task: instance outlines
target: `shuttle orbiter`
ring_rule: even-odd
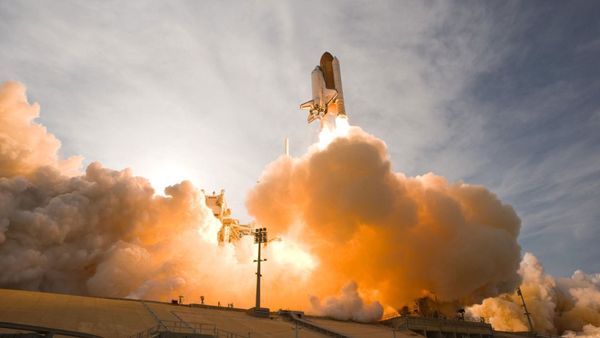
[[[323,120],[326,116],[341,117],[346,117],[341,79],[339,60],[326,51],[322,56],[319,65],[311,72],[312,88],[312,100],[299,105],[301,109],[309,111],[308,120],[308,124],[317,119]]]

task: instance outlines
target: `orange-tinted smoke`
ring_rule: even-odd
[[[398,308],[404,305],[411,305],[415,299],[425,296],[435,297],[439,302],[457,304],[472,304],[490,296],[513,290],[519,283],[518,269],[520,250],[517,239],[521,222],[512,208],[504,204],[492,193],[483,187],[461,183],[449,183],[443,178],[430,173],[422,176],[410,177],[392,171],[386,147],[384,142],[353,126],[347,136],[335,138],[324,150],[313,148],[301,158],[281,157],[267,167],[258,184],[248,195],[247,208],[257,221],[273,231],[302,233],[302,238],[319,260],[318,268],[313,274],[314,289],[323,294],[333,294],[349,280],[355,280],[363,292],[377,296],[382,303]]]
[[[200,302],[200,296],[204,296],[207,304],[232,303],[236,306],[252,306],[254,301],[254,258],[256,247],[250,238],[245,238],[235,246],[228,244],[221,246],[217,245],[217,233],[221,225],[206,206],[203,194],[187,181],[168,187],[164,196],[156,195],[147,179],[134,176],[130,170],[114,171],[96,162],[89,165],[84,172],[77,174],[78,158],[62,161],[57,154],[60,142],[34,119],[38,116],[39,106],[28,104],[23,85],[9,82],[0,88],[0,287],[116,297],[130,297],[168,301],[183,295],[186,302]],[[308,302],[308,294],[290,295],[275,287],[276,283],[300,285],[312,267],[312,258],[298,246],[289,240],[271,245],[264,251],[270,262],[263,268],[269,279],[264,281],[265,295],[265,305],[292,305],[301,298]]]
[[[7,82],[0,85],[0,177],[6,177],[18,175],[27,175],[41,166],[48,166],[59,170],[65,174],[72,175],[78,173],[82,158],[75,156],[65,160],[60,160],[57,154],[61,143],[52,135],[47,133],[46,128],[31,122],[39,116],[39,104],[30,105],[27,101],[23,85],[16,82]]]
[[[509,292],[502,296],[488,299],[468,311],[474,316],[483,316],[498,329],[519,330],[527,329],[516,295],[510,294],[523,278],[521,287],[533,314],[536,331],[547,332],[579,331],[581,336],[597,337],[600,320],[600,276],[577,272],[569,279],[556,279],[543,273],[541,266],[532,255],[525,255],[519,271],[519,220],[510,206],[503,204],[484,187],[450,182],[432,173],[412,178],[392,171],[385,143],[353,126],[346,137],[330,133],[323,148],[313,147],[300,158],[282,157],[268,165],[258,185],[248,194],[247,207],[262,225],[268,226],[271,238],[280,233],[283,241],[271,243],[265,250],[263,305],[308,310],[342,319],[370,321],[381,316],[383,306],[398,308],[423,296],[434,298],[446,308],[475,303],[487,297]],[[114,171],[94,162],[79,174],[80,157],[61,160],[57,153],[61,143],[34,120],[39,114],[38,104],[28,104],[22,84],[8,83],[0,87],[0,287],[65,292],[78,294],[167,300],[183,295],[186,302],[199,302],[202,295],[209,304],[253,305],[255,247],[249,237],[236,244],[217,245],[216,236],[221,225],[207,208],[202,193],[186,181],[167,188],[165,196],[156,195],[148,181],[126,170]]]

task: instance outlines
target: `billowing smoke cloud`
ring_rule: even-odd
[[[545,273],[542,265],[532,254],[526,253],[520,265],[519,273],[522,277],[522,283],[520,287],[530,313],[535,331],[544,334],[554,334],[566,332],[564,336],[573,337],[577,335],[592,337],[600,337],[600,280],[600,274],[590,275],[578,270],[569,278],[555,278]],[[474,317],[482,317],[489,321],[495,329],[511,331],[528,331],[528,325],[521,306],[521,300],[515,292],[494,298],[485,299],[481,305],[476,305],[468,309],[468,313]]]
[[[240,306],[250,306],[253,300],[254,272],[252,239],[246,238],[236,245],[217,245],[217,232],[221,225],[206,206],[202,193],[186,181],[167,187],[164,196],[156,195],[146,179],[133,176],[130,170],[116,171],[104,168],[98,163],[91,163],[83,173],[78,173],[80,158],[63,161],[58,158],[59,141],[33,120],[38,114],[39,106],[28,104],[23,85],[9,82],[0,88],[0,287],[61,292],[88,295],[145,298],[167,300],[183,294],[188,301],[198,302],[202,294],[210,304],[232,302]],[[274,289],[273,283],[301,283],[310,270],[313,259],[288,240],[281,244],[275,243],[266,249],[266,255],[277,253],[266,268],[270,275],[265,286]],[[267,301],[278,303],[282,293],[268,293]],[[290,265],[289,254],[305,259]],[[293,302],[299,297],[285,296]],[[236,285],[223,289],[222,285]]]
[[[77,173],[81,165],[81,157],[72,157],[66,160],[59,160],[57,153],[61,143],[52,135],[47,133],[46,128],[38,124],[32,124],[33,120],[38,117],[40,108],[38,104],[29,105],[22,85],[14,82],[7,82],[0,87],[0,177],[9,177],[19,175],[28,175],[41,166],[47,166],[60,170],[63,174],[72,175]]]
[[[352,280],[342,288],[341,293],[337,296],[330,296],[321,301],[315,296],[311,297],[311,302],[312,310],[319,314],[341,320],[350,320],[360,322],[372,322],[378,320],[383,314],[383,306],[378,302],[366,303],[359,293],[357,284]]]
[[[590,324],[585,324],[581,332],[575,332],[570,330],[566,331],[563,335],[563,337],[568,338],[599,338],[600,336],[600,327],[596,327]]]
[[[600,298],[598,291],[600,276],[576,272],[572,278],[556,280],[544,274],[536,260],[527,254],[519,270],[520,248],[516,241],[521,223],[512,208],[483,187],[448,181],[431,173],[413,178],[392,171],[385,144],[357,127],[322,134],[322,145],[313,147],[301,158],[281,157],[267,167],[257,186],[248,194],[247,207],[259,223],[269,228],[271,238],[277,235],[284,240],[271,243],[264,251],[269,260],[264,266],[264,305],[305,309],[342,319],[369,321],[381,317],[382,305],[398,308],[424,296],[436,299],[441,309],[451,312],[464,305],[484,303],[469,310],[473,316],[484,316],[499,329],[526,330],[515,295],[487,298],[514,291],[523,278],[522,286],[539,332],[561,332],[568,330],[590,336],[597,333]],[[164,196],[156,195],[148,180],[134,176],[130,170],[114,171],[94,162],[80,173],[81,158],[73,157],[63,161],[57,154],[61,143],[34,120],[39,114],[38,104],[30,105],[21,84],[9,83],[0,87],[0,287],[72,293],[76,294],[168,300],[183,294],[188,302],[198,302],[201,295],[209,302],[252,307],[254,291],[254,246],[247,236],[236,244],[217,245],[217,233],[221,225],[206,206],[203,194],[187,181],[166,188]]]
[[[423,176],[409,177],[392,171],[385,143],[353,126],[347,136],[335,138],[323,149],[316,147],[300,158],[281,157],[267,167],[257,186],[250,192],[247,202],[249,212],[272,231],[285,233],[292,231],[301,233],[320,263],[316,271],[322,283],[313,286],[324,294],[333,294],[349,280],[355,280],[363,291],[376,293],[383,304],[395,306],[412,305],[415,299],[427,296],[435,298],[453,313],[461,304],[473,304],[487,297],[514,290],[520,280],[517,273],[520,257],[520,248],[517,241],[521,222],[511,207],[500,202],[495,195],[482,187],[460,183],[450,184],[443,178],[430,173]],[[340,304],[340,313],[346,313],[342,302],[332,302],[327,305]],[[329,305],[327,313],[335,313]]]

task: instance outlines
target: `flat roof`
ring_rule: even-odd
[[[215,325],[218,329],[227,331],[254,338],[274,338],[295,337],[295,324],[278,316],[271,318],[256,318],[239,309],[194,306],[148,301],[92,297],[18,290],[0,289],[0,321],[48,327],[89,333],[109,338],[127,337],[159,325],[157,319],[168,321],[181,321]],[[367,324],[339,321],[322,318],[308,317],[309,321],[355,338],[415,338],[409,332],[393,332],[391,328],[378,324]],[[319,338],[328,336],[300,326],[300,338]]]

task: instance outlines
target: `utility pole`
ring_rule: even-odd
[[[261,247],[263,243],[267,243],[267,228],[259,228],[254,230],[254,235],[255,243],[258,244],[258,259],[253,261],[257,263],[257,269],[256,276],[257,274],[256,291],[256,299],[255,310],[260,310],[260,284],[262,275],[261,274],[261,262],[267,259],[261,259]]]
[[[534,331],[531,319],[530,313],[529,313],[521,290],[519,286],[517,289],[517,293],[520,297],[522,301],[522,305],[524,310],[524,313],[527,319],[529,327],[530,333],[534,334]]]

